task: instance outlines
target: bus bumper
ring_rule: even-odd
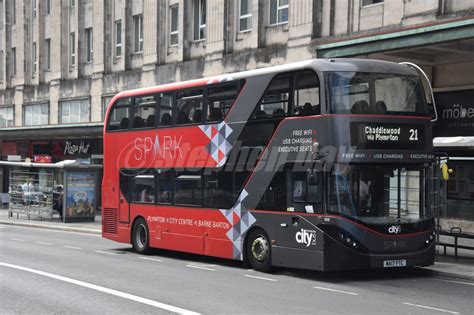
[[[435,243],[433,242],[425,248],[418,251],[406,253],[371,254],[362,253],[358,252],[339,243],[335,242],[330,247],[325,247],[324,266],[323,270],[327,271],[377,269],[390,269],[403,267],[424,266],[434,265],[435,256]]]

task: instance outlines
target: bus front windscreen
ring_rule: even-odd
[[[429,196],[429,169],[421,167],[406,168],[399,166],[366,166],[346,164],[336,164],[330,177],[330,189],[329,212],[339,214],[370,224],[414,223],[432,218]]]
[[[338,72],[329,72],[326,77],[329,95],[331,113],[338,114],[361,114],[425,116],[429,115],[420,78],[416,76],[376,73]]]

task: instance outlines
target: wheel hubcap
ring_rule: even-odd
[[[137,226],[136,235],[137,244],[140,249],[146,248],[145,247],[147,243],[147,234],[146,227],[142,224],[141,224]]]
[[[253,256],[257,261],[261,262],[265,261],[268,257],[269,253],[269,248],[268,243],[265,237],[261,236],[258,236],[252,243],[252,252]]]

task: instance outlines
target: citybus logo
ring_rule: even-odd
[[[388,233],[393,234],[397,234],[401,233],[401,226],[399,225],[393,225],[388,228]]]
[[[295,236],[296,240],[297,243],[306,245],[306,247],[309,247],[311,245],[316,245],[316,231],[312,230],[301,229],[301,231],[297,232]]]
[[[470,118],[474,118],[474,107],[471,107],[467,108],[460,104],[453,104],[451,108],[447,108],[443,109],[442,116],[443,119],[459,119]]]

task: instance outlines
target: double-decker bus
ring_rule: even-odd
[[[434,261],[435,237],[432,207],[432,136],[429,106],[420,74],[413,67],[382,61],[350,59],[320,59],[122,92],[113,98],[107,110],[104,131],[104,171],[102,187],[103,237],[119,242],[132,244],[135,251],[144,254],[152,247],[246,261],[256,270],[267,271],[272,265],[326,271],[432,265]]]

